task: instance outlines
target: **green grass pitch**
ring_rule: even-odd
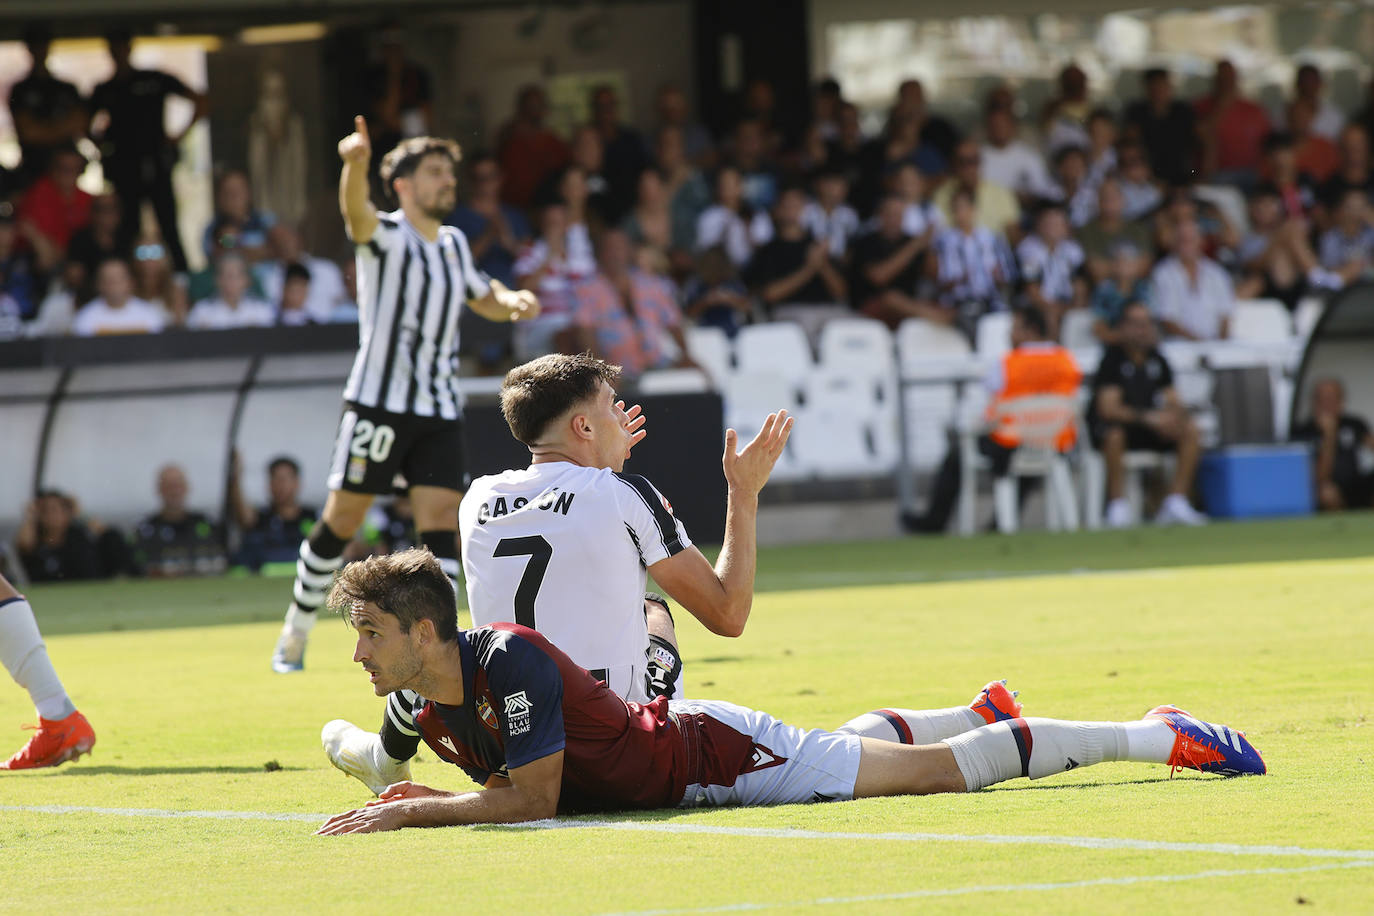
[[[563,823],[567,829],[457,828],[338,838],[313,837],[317,816],[365,802],[367,791],[328,766],[317,740],[322,722],[339,716],[373,727],[382,709],[351,656],[351,631],[329,619],[316,628],[301,675],[274,676],[266,664],[290,588],[286,581],[233,578],[32,588],[29,592],[59,672],[100,736],[93,757],[52,770],[0,775],[0,910],[17,912],[660,913],[753,910],[784,912],[1275,912],[1310,903],[1328,912],[1374,912],[1374,734],[1367,707],[1374,679],[1374,515],[1275,523],[1217,525],[1201,530],[890,541],[763,550],[758,594],[746,634],[736,641],[712,637],[683,613],[678,618],[690,694],[741,702],[806,726],[831,726],[878,705],[945,706],[965,702],[992,677],[1008,677],[1032,715],[1124,720],[1166,701],[1247,731],[1270,765],[1268,777],[1228,780],[1137,764],[1107,764],[1032,783],[1021,779],[974,794],[758,809],[653,812]],[[23,692],[7,682],[0,689],[0,754],[17,749],[34,714]],[[416,780],[459,789],[467,780],[422,749]]]

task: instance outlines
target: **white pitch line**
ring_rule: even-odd
[[[918,843],[959,843],[1064,846],[1103,850],[1133,850],[1275,857],[1326,858],[1374,862],[1374,850],[1349,850],[1284,846],[1175,842],[1120,838],[1043,835],[1020,835],[834,831],[713,825],[676,822],[552,819],[526,823],[489,825],[512,830],[559,830],[598,829],[635,832],[712,835],[769,839],[875,841]],[[0,811],[60,814],[92,814],[135,817],[308,822],[321,823],[333,815],[325,814],[222,810],[186,810],[50,805],[0,805]]]
[[[1300,867],[1229,870],[1212,870],[1188,874],[1131,876],[1079,880],[1067,882],[991,885],[985,885],[940,889],[924,889],[886,894],[770,902],[745,902],[711,907],[626,911],[613,916],[677,916],[681,914],[760,911],[770,909],[885,902],[991,893],[1008,893],[1035,892],[1155,883],[1168,883],[1219,878],[1298,874],[1340,869],[1372,867],[1374,863],[1369,861],[1351,862]]]

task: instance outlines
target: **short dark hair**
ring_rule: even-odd
[[[455,167],[462,161],[461,147],[455,141],[443,138],[420,136],[403,140],[383,157],[380,167],[379,174],[385,187],[394,196],[394,180],[411,176],[423,159],[432,154],[440,154],[446,156]]]
[[[1262,151],[1267,154],[1280,150],[1295,148],[1296,142],[1294,135],[1288,131],[1276,130],[1269,133],[1265,138],[1262,144]]]
[[[311,274],[309,270],[305,265],[298,262],[291,262],[286,265],[283,277],[283,283],[288,283],[294,280],[302,280],[308,283],[311,281]]]
[[[1121,326],[1124,322],[1129,311],[1135,308],[1140,308],[1144,309],[1153,321],[1153,314],[1150,310],[1148,303],[1140,299],[1132,299],[1123,305],[1115,317],[1112,323],[1112,327],[1116,328]]]
[[[1041,338],[1048,337],[1048,324],[1044,315],[1039,309],[1032,307],[1023,307],[1015,310],[1014,315],[1029,329]]]
[[[269,474],[274,472],[280,466],[288,466],[296,476],[300,477],[300,464],[293,458],[286,455],[279,455],[270,461],[268,467]]]
[[[1146,84],[1158,81],[1169,79],[1170,73],[1168,69],[1160,67],[1153,67],[1145,70],[1143,74],[1143,80]]]
[[[441,640],[452,643],[458,639],[457,606],[453,585],[432,553],[426,547],[418,547],[383,556],[375,556],[346,565],[337,576],[326,598],[326,606],[352,625],[351,612],[357,604],[371,602],[386,613],[398,617],[402,632],[409,632],[413,625],[425,618],[432,621]]]
[[[589,352],[574,355],[556,354],[546,355],[514,368],[505,376],[500,395],[502,413],[514,437],[528,447],[537,443],[551,422],[579,402],[593,396],[602,381],[612,386],[619,379],[621,368],[594,357]]]

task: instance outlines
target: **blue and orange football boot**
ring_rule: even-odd
[[[973,700],[969,705],[977,713],[989,724],[1020,717],[1023,706],[1015,700],[1019,692],[1008,690],[1005,679],[988,683]]]
[[[1268,771],[1259,751],[1245,738],[1244,733],[1226,726],[1201,721],[1183,710],[1171,705],[1161,705],[1149,711],[1144,718],[1157,718],[1169,726],[1176,736],[1168,762],[1171,769],[1171,777],[1184,768],[1227,776],[1262,775]]]

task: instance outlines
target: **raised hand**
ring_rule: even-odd
[[[492,278],[490,285],[495,302],[505,310],[505,319],[511,321],[529,321],[538,316],[541,310],[541,306],[537,297],[533,292],[525,289],[511,290],[498,280]]]
[[[355,131],[338,142],[338,152],[342,160],[348,163],[365,164],[369,162],[371,154],[371,144],[367,125],[363,116],[357,114],[354,121]]]
[[[756,495],[766,483],[789,438],[793,420],[784,409],[768,415],[759,432],[743,451],[737,452],[738,435],[734,429],[727,429],[725,436],[725,448],[723,458],[723,468],[729,489],[749,495]]]
[[[615,403],[615,407],[622,415],[622,425],[627,432],[631,434],[631,438],[627,448],[627,455],[632,448],[646,437],[647,431],[642,428],[646,422],[646,418],[643,414],[640,405],[635,405],[626,410],[624,400],[622,400]]]

